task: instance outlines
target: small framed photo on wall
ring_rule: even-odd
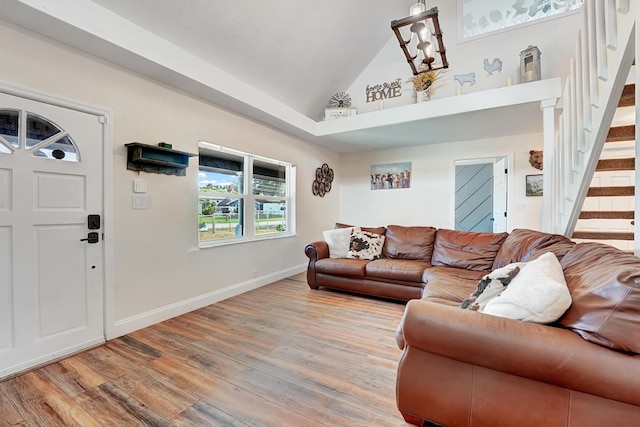
[[[526,196],[543,196],[543,174],[537,174],[535,175],[526,175]]]

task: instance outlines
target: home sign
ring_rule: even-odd
[[[386,82],[374,85],[367,85],[366,90],[366,103],[399,97],[401,96],[401,79],[399,78],[394,81],[390,82]]]

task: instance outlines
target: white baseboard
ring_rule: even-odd
[[[106,327],[106,339],[110,340],[149,326],[198,309],[274,282],[305,271],[307,267],[307,263],[256,278],[205,294],[159,308],[134,316],[118,321],[111,327]]]

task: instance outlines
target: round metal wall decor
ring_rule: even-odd
[[[321,167],[317,168],[315,178],[312,185],[312,191],[313,195],[322,197],[331,190],[332,182],[334,178],[334,173],[332,169],[325,162]]]

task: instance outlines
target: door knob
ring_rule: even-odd
[[[86,241],[91,244],[98,243],[99,241],[99,234],[96,232],[90,232],[89,234],[88,232],[87,238],[81,239],[79,240],[82,241]]]

